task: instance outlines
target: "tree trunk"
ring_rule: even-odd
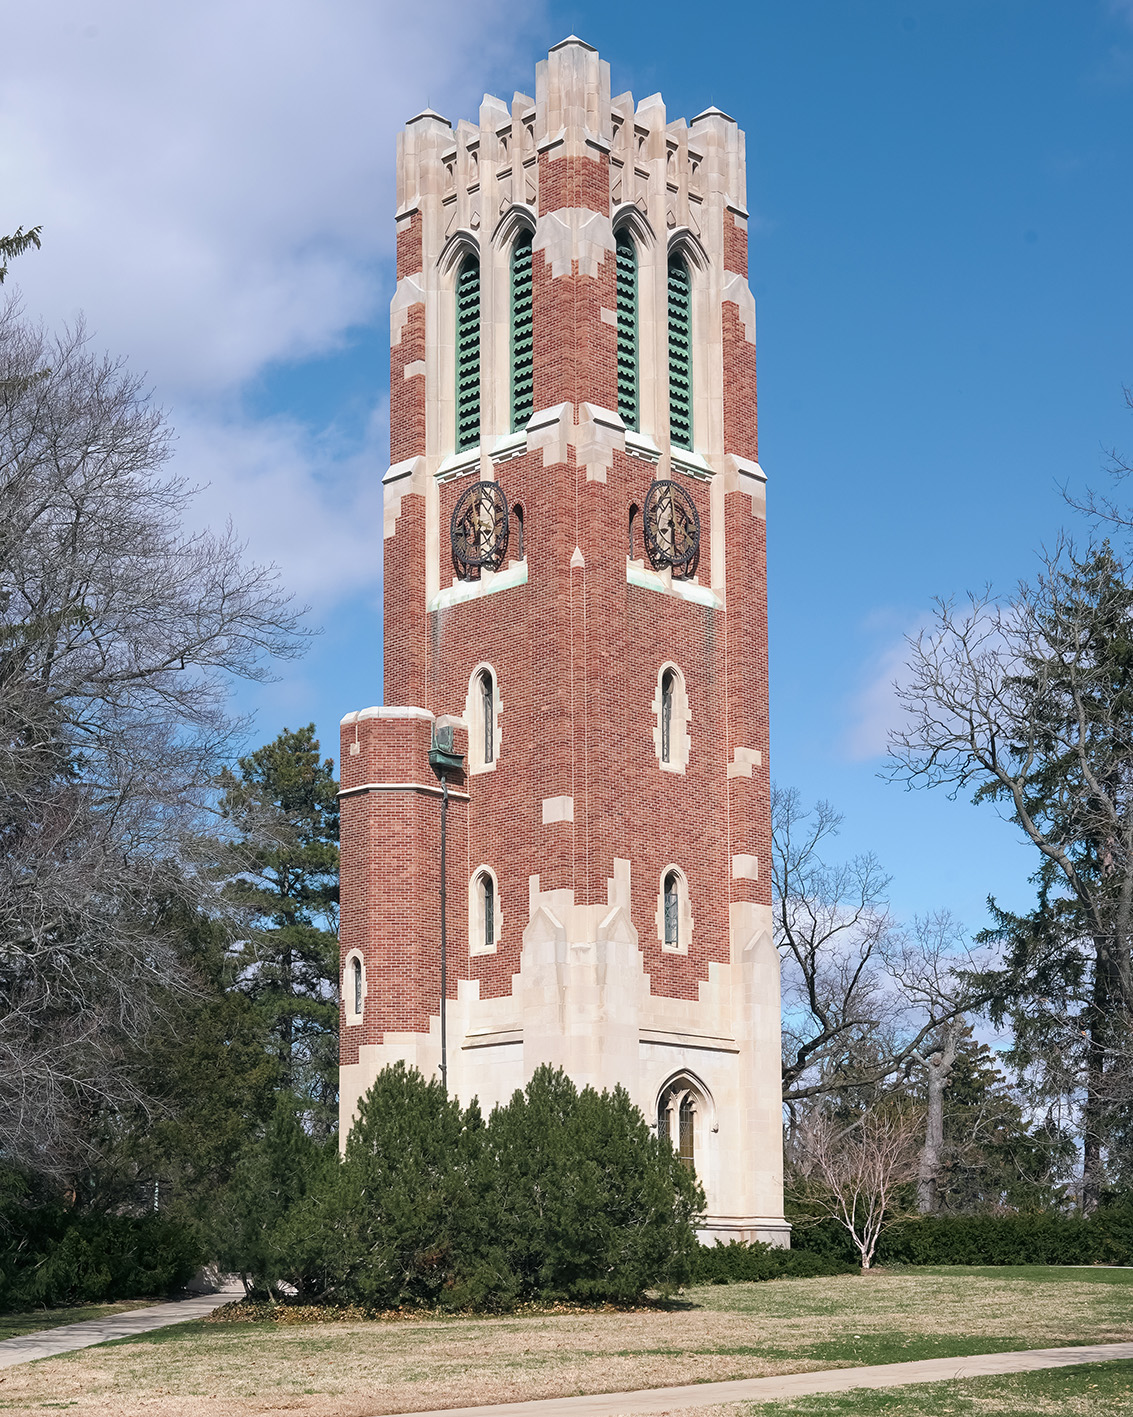
[[[926,1133],[919,1160],[917,1188],[917,1206],[922,1215],[934,1213],[938,1207],[938,1181],[942,1161],[944,1134],[944,1100],[952,1068],[956,1058],[959,1027],[957,1020],[946,1028],[942,1048],[922,1060],[926,1072],[927,1098]]]

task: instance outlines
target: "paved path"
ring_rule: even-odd
[[[35,1332],[0,1341],[0,1369],[122,1338],[130,1337],[205,1316],[218,1307],[243,1294],[241,1287],[122,1312],[95,1319]]]
[[[727,1403],[773,1401],[807,1395],[1030,1371],[1117,1359],[1133,1359],[1133,1341],[929,1360],[802,1373],[610,1394],[582,1396],[414,1413],[410,1417],[613,1417],[617,1414],[659,1413]]]

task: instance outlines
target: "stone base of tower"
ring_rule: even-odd
[[[448,1072],[451,1090],[466,1103],[476,1096],[485,1115],[525,1085],[541,1064],[561,1067],[579,1087],[611,1088],[620,1082],[650,1121],[656,1125],[659,1101],[674,1085],[685,1086],[694,1103],[693,1159],[708,1201],[701,1237],[706,1243],[749,1239],[788,1247],[791,1228],[782,1216],[782,1131],[779,1080],[779,970],[768,908],[744,903],[731,906],[731,959],[727,965],[712,964],[695,1000],[653,995],[629,909],[630,861],[616,861],[605,906],[575,905],[571,890],[540,891],[538,877],[531,878],[529,910],[519,967],[509,996],[480,999],[478,982],[462,980],[447,1010]],[[346,1137],[360,1099],[384,1067],[400,1059],[430,1077],[440,1066],[439,1014],[431,1014],[427,1032],[384,1032],[381,1042],[360,1044],[356,1062],[343,1065],[340,1075],[342,1137]]]

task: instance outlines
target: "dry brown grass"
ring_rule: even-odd
[[[1133,1336],[1128,1284],[995,1278],[953,1272],[787,1281],[696,1290],[689,1310],[307,1325],[199,1324],[5,1371],[0,1387],[0,1412],[14,1415],[64,1410],[90,1417],[221,1417],[290,1412],[319,1417],[349,1417],[706,1381],[922,1356],[966,1339],[960,1351],[1127,1339]]]

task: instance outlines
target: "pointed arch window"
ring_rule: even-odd
[[[671,871],[666,875],[664,883],[664,944],[674,949],[680,947],[680,900],[679,879],[676,873]]]
[[[658,1113],[658,1134],[670,1143],[682,1162],[691,1169],[695,1169],[695,1133],[696,1103],[692,1092],[687,1083],[680,1081],[667,1088],[659,1100]]]
[[[679,254],[671,257],[668,264],[669,421],[671,442],[675,446],[692,450],[693,445],[691,277],[686,259]]]
[[[354,1015],[361,1015],[363,1010],[363,974],[361,960],[356,957],[351,960],[351,989]]]
[[[638,314],[638,263],[635,245],[628,232],[624,228],[616,234],[616,304],[618,413],[628,429],[639,430]]]
[[[672,761],[672,736],[674,689],[675,675],[671,668],[663,673],[661,687],[661,762],[667,764]]]
[[[480,705],[483,727],[483,762],[487,764],[494,761],[495,753],[494,731],[495,723],[495,700],[493,679],[490,672],[484,669],[479,676]]]
[[[477,446],[480,440],[480,263],[477,257],[471,254],[464,257],[458,270],[456,285],[456,450],[460,451]]]
[[[533,349],[533,299],[532,232],[525,228],[516,237],[511,250],[511,431],[518,431],[525,428],[534,411]]]

